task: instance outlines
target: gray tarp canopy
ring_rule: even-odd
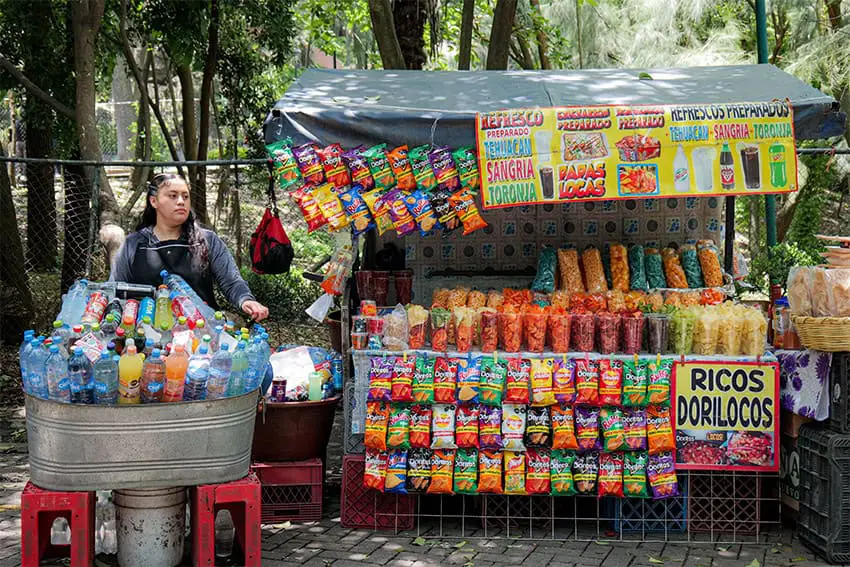
[[[288,136],[297,144],[313,141],[323,144],[338,142],[345,147],[386,142],[392,146],[407,143],[410,147],[428,143],[456,146],[475,144],[475,113],[509,108],[617,104],[705,104],[729,102],[758,102],[789,98],[793,105],[796,139],[802,140],[827,138],[843,134],[845,116],[834,99],[772,65],[744,65],[646,70],[605,69],[574,71],[436,71],[307,70],[289,88],[266,119],[264,130],[266,144]],[[653,80],[639,80],[640,72],[647,72]]]

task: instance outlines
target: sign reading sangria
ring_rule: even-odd
[[[485,209],[532,204],[612,199],[778,193],[797,190],[797,167],[791,106],[786,102],[774,101],[766,103],[737,103],[702,105],[606,106],[514,109],[477,114],[477,146],[482,183],[482,201]]]
[[[674,364],[673,377],[672,406],[676,440],[676,468],[683,470],[732,470],[777,471],[779,467],[779,446],[778,368],[777,363],[697,361],[679,361]]]

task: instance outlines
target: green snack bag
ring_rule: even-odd
[[[649,404],[669,407],[670,403],[671,373],[674,359],[666,358],[648,362],[646,367],[648,402]]]
[[[648,247],[645,251],[644,266],[645,264],[645,274],[649,288],[653,289],[666,288],[666,278],[664,274],[662,257],[658,249]]]
[[[412,386],[412,390],[414,402],[424,404],[432,404],[434,401],[434,378],[433,380],[435,362],[436,358],[429,358],[428,355],[417,357]]]
[[[387,443],[388,448],[406,449],[410,448],[409,438],[410,416],[410,412],[409,408],[405,406],[393,405],[388,424]]]
[[[424,191],[429,192],[437,188],[437,181],[432,168],[428,155],[431,148],[427,145],[423,145],[409,150],[408,155],[408,159],[411,165],[418,187]]]
[[[572,470],[573,464],[575,460],[575,453],[571,451],[559,450],[553,450],[551,453],[550,466],[551,488],[551,494],[555,496],[571,496],[576,493]]]
[[[389,189],[396,185],[396,178],[392,171],[386,151],[387,144],[379,144],[364,151],[363,155],[367,160],[373,177],[378,188]]]
[[[624,452],[625,457],[623,475],[623,487],[624,497],[629,498],[649,498],[646,473],[647,461],[647,453],[641,452]]]
[[[286,138],[265,146],[273,164],[273,174],[277,179],[281,190],[288,191],[295,188],[303,183],[303,178],[297,162],[291,148],[292,142],[290,138]]]
[[[504,387],[507,374],[507,366],[504,361],[499,361],[492,357],[483,357],[481,361],[479,399],[480,403],[491,406],[500,407],[502,403]]]
[[[474,192],[480,188],[480,179],[477,158],[474,149],[468,145],[455,150],[452,154],[458,172],[462,187],[467,188]]]
[[[691,245],[683,245],[680,250],[680,259],[686,278],[688,285],[691,289],[704,287],[704,283],[702,273],[695,246]]]
[[[628,252],[628,259],[630,275],[630,286],[632,290],[648,291],[649,287],[647,281],[645,267],[645,258],[644,247],[639,244],[631,245]]]
[[[475,449],[460,449],[456,452],[454,468],[454,492],[462,494],[475,494],[477,491],[478,477],[478,451]]]
[[[647,382],[646,361],[642,361],[633,359],[624,360],[623,375],[623,406],[628,407],[644,407],[647,403]]]

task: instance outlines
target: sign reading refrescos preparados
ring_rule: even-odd
[[[605,199],[774,193],[791,192],[797,190],[797,165],[793,129],[792,109],[787,102],[735,103],[702,105],[614,106],[568,107],[506,110],[477,114],[477,146],[482,183],[482,200],[484,208]]]
[[[683,470],[732,470],[777,471],[779,467],[779,446],[778,367],[776,363],[696,361],[679,362],[674,365],[673,392],[673,411],[676,434],[676,468]]]

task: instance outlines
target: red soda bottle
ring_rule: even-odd
[[[101,321],[108,302],[106,295],[99,291],[95,291],[90,295],[81,320],[81,324],[90,326]]]

